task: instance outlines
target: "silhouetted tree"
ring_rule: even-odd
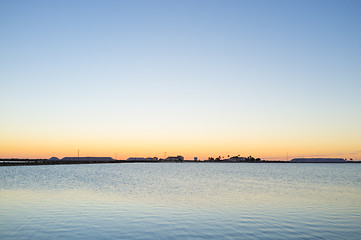
[[[255,158],[251,156],[247,156],[249,157],[246,157],[246,161],[249,162],[254,162],[255,160]]]

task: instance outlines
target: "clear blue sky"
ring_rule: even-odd
[[[284,158],[287,151],[291,156],[333,156],[361,158],[361,1],[0,1],[0,157],[19,157],[23,156],[42,157],[75,155],[78,148],[86,155],[112,156],[116,153],[123,158],[130,156],[161,156],[165,153],[204,157],[230,154],[253,155],[264,158]]]

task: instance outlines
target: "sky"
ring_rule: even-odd
[[[76,156],[80,150],[80,156],[108,156],[119,159],[131,157],[162,157],[181,154],[187,159],[234,155],[259,157],[266,160],[285,160],[297,157],[340,157],[361,160],[361,1],[304,0],[300,1],[230,1],[137,1],[10,1],[2,0],[0,7],[0,158],[42,158]]]

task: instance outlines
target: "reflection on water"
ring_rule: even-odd
[[[352,239],[358,239],[361,233],[358,226],[361,222],[361,164],[316,164],[228,163],[136,163],[127,164],[71,165],[47,166],[22,166],[0,167],[0,177],[0,239],[167,239]]]

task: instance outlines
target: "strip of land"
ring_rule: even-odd
[[[197,159],[191,160],[186,160],[181,156],[174,157],[169,157],[165,159],[151,158],[129,158],[126,160],[117,160],[110,157],[67,157],[60,159],[53,157],[49,159],[22,159],[18,158],[4,159],[0,159],[0,166],[8,166],[31,165],[51,165],[74,164],[86,164],[127,163],[157,163],[172,162],[176,163],[183,162],[216,163],[361,163],[361,161],[347,161],[346,159],[338,158],[297,158],[290,161],[272,160],[273,161],[268,160],[266,161],[259,158],[256,159],[250,156],[246,158],[240,157],[232,157],[227,159],[215,158],[210,158],[204,161],[198,161]]]

